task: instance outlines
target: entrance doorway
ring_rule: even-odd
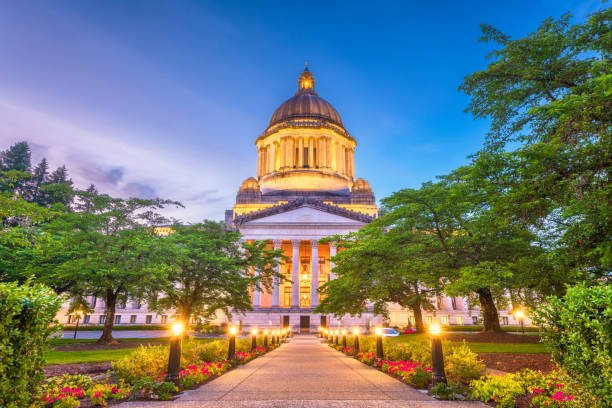
[[[310,316],[300,316],[300,333],[309,333],[310,331]]]
[[[284,316],[282,316],[282,321],[281,325],[283,329],[286,328],[288,328],[290,325],[290,316],[286,315]]]
[[[320,324],[321,328],[327,328],[327,316],[321,316],[320,319]]]

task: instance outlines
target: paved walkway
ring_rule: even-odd
[[[479,403],[441,402],[383,373],[344,355],[323,344],[315,336],[295,336],[289,343],[194,390],[188,391],[175,401],[169,402],[132,402],[120,404],[120,408],[149,408],[153,407],[166,408],[201,407],[210,408],[233,407],[294,407],[307,408],[330,407],[390,407],[423,408],[446,407],[464,408],[485,407]]]

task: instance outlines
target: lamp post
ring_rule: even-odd
[[[227,359],[231,361],[231,360],[235,359],[235,337],[237,332],[237,328],[235,326],[231,326],[229,330],[229,336],[230,334],[229,341],[228,353],[228,357]]]
[[[263,334],[264,338],[263,343],[264,348],[268,349],[268,330],[264,330]]]
[[[383,360],[384,356],[383,346],[382,337],[382,330],[381,328],[377,328],[375,329],[376,343],[376,357]]]
[[[76,318],[76,324],[73,339],[76,339],[77,335],[78,328],[80,319],[83,314],[84,313],[80,310],[76,310],[75,312]]]
[[[522,334],[524,335],[524,317],[525,315],[523,310],[520,309],[515,312],[515,315],[519,321],[520,322]]]
[[[257,332],[258,332],[256,328],[255,328],[251,330],[251,337],[252,335],[251,341],[252,339],[251,347],[251,351],[255,351],[255,350],[257,346]]]
[[[335,334],[334,340],[334,344],[337,345],[339,345],[339,335],[340,333],[337,329],[334,334]]]
[[[178,386],[179,382],[179,376],[181,352],[182,335],[185,328],[184,323],[180,321],[176,321],[171,328],[172,336],[170,340],[170,349],[167,374],[167,381],[173,383]]]
[[[434,386],[439,383],[442,382],[446,383],[447,381],[445,374],[443,354],[441,341],[440,336],[441,332],[441,328],[438,324],[433,324],[429,326],[429,330],[432,337],[431,339],[432,349],[432,380]]]
[[[354,337],[354,348],[356,352],[359,351],[360,346],[359,345],[359,329],[355,328],[353,331]]]
[[[345,348],[347,347],[346,336],[347,332],[346,330],[342,330],[342,344],[343,348]]]

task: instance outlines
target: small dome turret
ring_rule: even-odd
[[[362,178],[357,178],[354,182],[351,191],[350,195],[351,199],[351,204],[364,204],[371,205],[375,204],[375,197],[371,188],[368,182]]]
[[[261,201],[261,191],[259,183],[255,178],[251,177],[243,182],[237,194],[236,198],[236,202],[240,204],[256,203]]]

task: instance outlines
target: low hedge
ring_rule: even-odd
[[[167,325],[113,325],[113,331],[130,330],[169,330],[171,326]],[[86,331],[103,330],[103,325],[85,325],[79,324],[78,331]],[[63,325],[64,330],[74,330],[75,326],[74,324]]]

